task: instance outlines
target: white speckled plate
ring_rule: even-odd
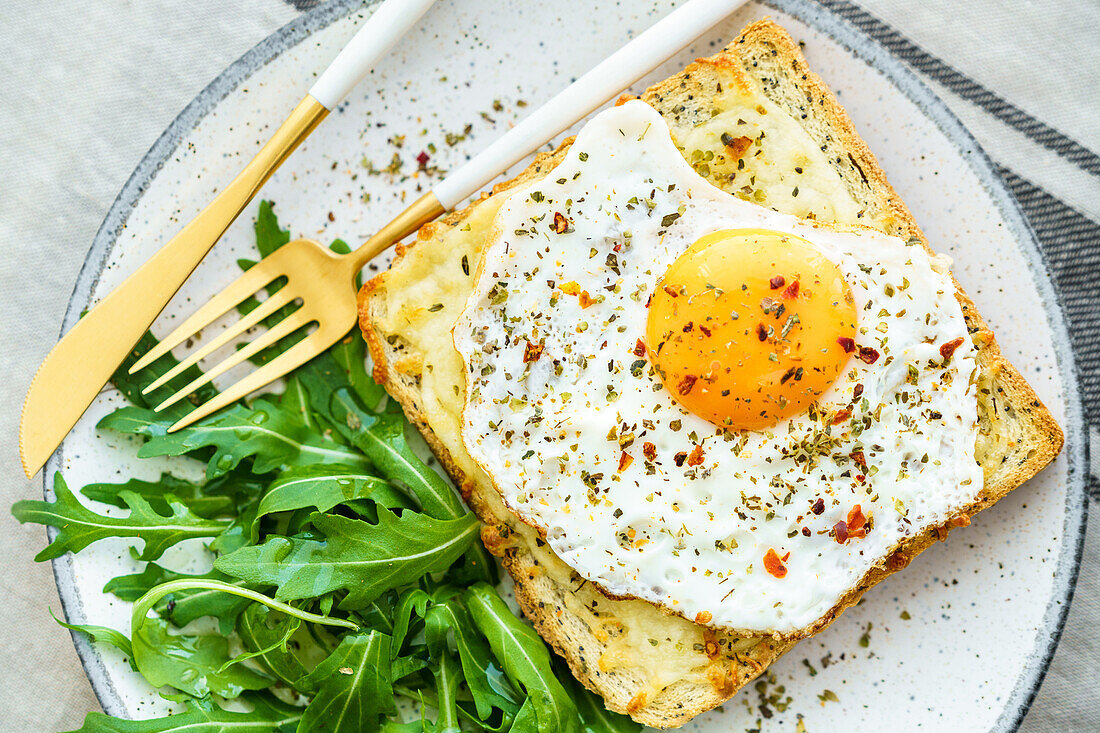
[[[805,0],[781,0],[743,8],[651,77],[662,78],[728,42],[747,23],[769,13],[804,44],[811,65],[832,86],[933,244],[956,259],[955,272],[997,332],[1002,345],[1067,430],[1067,447],[1053,466],[883,584],[824,633],[802,644],[771,668],[776,680],[767,689],[790,705],[761,707],[761,696],[753,686],[691,725],[692,730],[723,731],[751,728],[792,731],[799,715],[810,732],[859,726],[870,730],[1015,730],[1037,689],[1059,636],[1076,574],[1084,525],[1084,441],[1076,378],[1061,310],[1031,232],[978,146],[945,107],[897,60],[845,22]],[[415,156],[434,142],[433,164],[451,168],[525,111],[517,101],[539,102],[669,10],[672,1],[593,2],[581,12],[572,3],[482,3],[471,0],[442,0],[425,21],[284,166],[263,190],[294,235],[360,241],[398,209],[397,198],[414,192],[425,180],[377,173],[398,155],[406,172],[416,170]],[[225,71],[187,107],[151,150],[120,193],[92,247],[67,312],[65,328],[197,212],[266,138],[368,11],[354,0],[335,0],[278,31]],[[122,399],[110,389],[103,393],[48,465],[47,475],[62,469],[72,485],[158,474],[162,463],[135,460],[136,445],[93,426]],[[68,620],[127,628],[128,608],[100,590],[111,576],[136,570],[125,543],[109,541],[55,561],[56,576]],[[112,649],[93,648],[79,636],[74,641],[105,711],[119,716],[146,717],[169,708]],[[229,231],[155,326],[159,333],[234,277],[236,257],[251,253],[253,205]],[[164,562],[184,569],[205,562],[200,547],[171,550]],[[449,147],[446,133],[461,134],[469,122],[467,136]],[[397,134],[407,136],[400,150],[386,141]]]

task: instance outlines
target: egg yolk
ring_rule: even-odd
[[[857,318],[851,290],[836,265],[803,238],[775,231],[746,229],[717,231],[699,239],[672,264],[654,290],[647,317],[647,351],[666,388],[685,409],[720,426],[737,429],[763,429],[806,409],[830,387],[845,367],[853,347]]]

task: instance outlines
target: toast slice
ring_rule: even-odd
[[[568,139],[553,153],[541,154],[516,179],[500,184],[471,205],[421,229],[414,244],[399,247],[392,267],[366,284],[360,294],[360,322],[374,361],[375,377],[399,401],[483,522],[482,540],[515,579],[516,596],[523,611],[581,682],[604,698],[608,708],[655,727],[675,727],[726,701],[795,643],[768,636],[739,637],[670,615],[643,601],[609,599],[566,566],[531,528],[512,515],[462,445],[459,427],[465,389],[462,362],[451,341],[451,328],[473,287],[473,278],[494,217],[510,188],[548,173],[571,143]],[[678,146],[700,174],[734,194],[791,215],[845,224],[862,224],[901,238],[926,240],[830,90],[808,68],[795,40],[767,18],[748,26],[722,53],[692,63],[683,72],[647,90],[641,97],[664,117]],[[827,617],[824,627],[872,586],[908,564],[913,557],[1042,469],[1061,449],[1063,433],[1025,380],[1003,357],[994,338],[971,301],[957,284],[957,295],[979,354],[979,434],[976,449],[986,480],[979,499],[951,522],[909,540],[844,596]]]

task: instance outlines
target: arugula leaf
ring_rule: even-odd
[[[326,368],[323,360],[316,365],[312,362],[299,369],[300,377],[308,392],[313,409],[324,416],[354,445],[361,450],[384,477],[407,486],[418,499],[424,512],[439,519],[453,519],[468,513],[449,484],[415,455],[405,437],[405,421],[401,416],[388,414],[377,415],[365,408],[359,395],[347,385],[341,373],[331,368]]]
[[[109,627],[84,624],[70,624],[55,617],[51,611],[54,621],[68,630],[85,634],[95,643],[108,643],[121,651],[132,660],[132,648],[130,640],[121,632]]]
[[[342,373],[344,382],[352,387],[365,406],[375,409],[386,395],[385,391],[366,370],[366,343],[357,328],[327,351]],[[318,360],[312,360],[310,366],[318,365]]]
[[[339,465],[328,466],[309,466],[291,469],[280,474],[261,499],[254,521],[249,529],[253,543],[257,539],[260,519],[268,514],[312,507],[323,513],[339,504],[358,499],[370,498],[384,506],[398,508],[411,508],[411,501],[388,482],[370,473]]]
[[[353,629],[359,628],[353,623],[345,620],[320,616],[300,610],[251,590],[214,580],[176,580],[157,586],[140,598],[133,606],[131,618],[131,632],[134,664],[149,683],[156,687],[170,685],[198,698],[213,693],[226,697],[235,697],[245,690],[264,689],[272,684],[272,679],[238,663],[228,657],[228,641],[224,636],[169,634],[166,620],[148,617],[149,611],[162,599],[170,594],[193,589],[212,589],[257,601],[301,620]]]
[[[247,457],[254,458],[253,473],[264,473],[285,467],[337,463],[363,469],[369,465],[362,456],[316,434],[304,427],[267,398],[261,397],[254,401],[251,408],[236,404],[174,433],[166,432],[172,423],[159,413],[136,407],[121,408],[103,418],[97,427],[148,437],[147,441],[138,452],[139,457],[183,455],[207,447],[215,449],[207,464],[207,478],[214,478],[234,469]]]
[[[274,203],[269,200],[261,200],[258,207],[256,219],[253,226],[257,248],[262,258],[266,257],[290,241],[290,232],[280,228],[277,217],[274,212]]]
[[[432,633],[447,635],[452,632],[461,663],[463,675],[473,697],[478,716],[485,721],[494,707],[503,710],[507,722],[516,715],[520,706],[519,697],[492,660],[490,647],[478,632],[465,608],[456,600],[433,605],[425,615],[430,649]]]
[[[311,672],[306,681],[316,686],[317,693],[307,708],[298,726],[299,733],[312,733],[321,730],[331,733],[368,733],[381,730],[380,720],[383,715],[396,712],[390,675],[391,638],[387,635],[374,630],[364,634],[349,634],[344,637],[337,649]]]
[[[535,631],[515,616],[500,597],[494,588],[485,583],[476,583],[464,593],[465,603],[476,626],[487,639],[496,659],[500,661],[509,680],[527,693],[528,698],[517,715],[513,725],[516,729],[526,730],[529,725],[541,732],[581,733],[576,704],[553,673],[547,647]]]
[[[70,733],[230,733],[271,733],[285,725],[295,723],[301,719],[304,709],[289,705],[270,695],[250,694],[240,698],[252,704],[252,710],[248,712],[227,711],[217,706],[209,699],[184,701],[188,708],[185,712],[153,720],[126,720],[110,717],[98,712],[89,713],[80,729]]]
[[[237,631],[246,649],[256,654],[256,660],[263,665],[269,674],[290,687],[304,694],[311,694],[316,690],[313,685],[304,681],[309,672],[302,660],[288,646],[273,646],[274,642],[284,638],[291,623],[297,619],[285,616],[273,625],[269,623],[271,619],[270,609],[264,605],[255,603],[249,605],[240,617],[237,626]]]
[[[164,495],[171,495],[197,516],[208,518],[233,512],[235,505],[233,498],[227,495],[206,495],[198,483],[178,478],[168,473],[162,473],[159,480],[151,481],[132,479],[124,483],[96,483],[85,486],[80,492],[90,499],[122,508],[126,506],[119,495],[124,491],[141,496],[158,513],[165,514],[170,511]]]
[[[416,497],[425,513],[436,518],[448,519],[466,516],[470,514],[448,482],[419,458],[408,443],[405,432],[407,422],[402,414],[394,413],[373,414],[364,409],[356,394],[346,387],[340,387],[328,392],[327,403],[333,423],[357,447],[367,456],[383,476],[408,488]],[[468,551],[462,571],[464,582],[496,582],[496,564],[480,543],[475,543]],[[323,399],[327,388],[312,382],[316,375],[302,377],[316,406],[319,399]]]
[[[436,723],[429,729],[435,733],[459,733],[460,728],[457,700],[458,689],[462,679],[461,668],[458,662],[448,649],[447,639],[448,635],[446,626],[429,621],[426,627],[426,639],[431,659],[436,687],[436,700],[434,704],[437,712]]]
[[[161,598],[153,608],[159,615],[170,619],[175,626],[182,627],[200,617],[209,616],[217,618],[221,632],[227,635],[233,630],[239,615],[251,602],[247,599],[210,588],[185,588]],[[245,588],[250,587],[243,581],[235,580],[215,570],[202,575],[184,574],[165,569],[151,561],[141,573],[119,576],[111,580],[104,586],[103,591],[112,593],[122,600],[133,602],[155,587],[169,581],[208,580],[227,581],[236,586]]]
[[[339,354],[341,344],[299,368],[295,374],[305,387],[314,411],[365,454],[384,477],[408,488],[416,497],[425,513],[440,519],[451,519],[466,515],[468,511],[448,482],[419,458],[408,443],[405,433],[407,423],[400,411],[375,414],[363,405],[377,405],[379,398],[365,386],[368,382],[377,390],[382,390],[370,380],[365,369],[365,348],[361,339],[353,337],[347,344],[348,354]],[[482,581],[496,582],[496,565],[482,545],[475,543],[468,551],[463,570],[463,579],[468,582]]]
[[[340,605],[343,609],[361,607],[386,590],[410,583],[422,575],[446,570],[471,544],[478,533],[479,524],[473,515],[453,520],[437,520],[425,515],[408,512],[399,517],[387,510],[380,510],[378,525],[334,515],[315,514],[311,523],[326,536],[324,541],[310,539],[275,537],[258,546],[244,547],[215,561],[216,569],[249,582],[278,586],[276,597],[281,600],[312,598],[337,590],[346,590],[348,594]]]
[[[141,496],[129,491],[119,491],[119,498],[130,510],[130,515],[124,518],[100,515],[84,507],[70,490],[59,472],[55,476],[54,487],[56,501],[21,500],[13,505],[12,513],[20,523],[33,522],[56,527],[59,531],[53,541],[35,557],[36,561],[50,560],[59,557],[68,551],[77,552],[98,540],[110,537],[136,538],[144,541],[144,548],[139,557],[143,560],[155,560],[169,547],[186,539],[217,536],[228,524],[224,522],[202,518],[189,511],[185,505],[168,496],[164,498],[170,513],[160,514]]]
[[[239,465],[236,469],[222,474],[202,484],[201,489],[204,494],[212,496],[225,496],[231,498],[240,515],[240,508],[251,501],[259,498],[276,475],[272,473],[265,474],[259,473],[253,473],[253,466]]]
[[[212,693],[228,698],[238,697],[243,691],[264,689],[272,684],[272,679],[239,664],[226,667],[230,659],[227,639],[220,635],[190,635],[169,633],[167,621],[159,618],[148,618],[131,631],[135,666],[153,687],[169,685],[196,697],[203,697]]]
[[[411,588],[404,591],[399,598],[394,615],[393,627],[394,651],[395,656],[399,653],[410,630],[414,613],[418,617],[423,618],[432,599],[428,593],[420,588]]]
[[[314,432],[322,432],[317,422],[316,416],[310,407],[308,395],[299,378],[291,374],[286,379],[287,386],[279,398],[279,407],[299,421],[302,426]],[[335,439],[337,436],[329,436]]]

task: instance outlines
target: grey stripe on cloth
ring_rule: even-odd
[[[847,0],[818,0],[821,5],[836,13],[884,46],[892,53],[923,74],[937,81],[954,93],[979,106],[1006,124],[1022,132],[1035,141],[1062,156],[1074,164],[1094,175],[1100,176],[1100,156],[1086,147],[1024,111],[958,71],[940,59],[928,53],[883,22]]]
[[[1089,492],[1094,497],[1100,499],[1100,468],[1097,464],[1100,439],[1095,426],[1100,426],[1100,309],[1100,224],[1070,207],[1048,193],[1003,166],[997,166],[998,171],[1020,204],[1038,238],[1044,256],[1060,295],[1079,368],[1082,397],[1088,422],[1094,427],[1091,436],[1093,464]]]

